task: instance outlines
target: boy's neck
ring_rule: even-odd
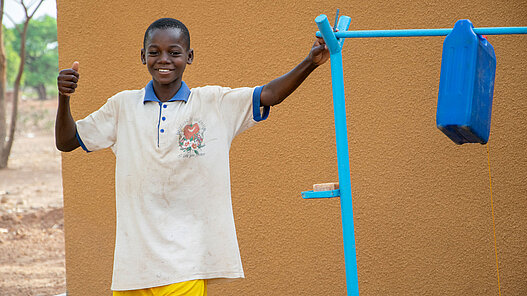
[[[179,90],[182,84],[182,80],[179,79],[169,84],[161,84],[157,82],[154,79],[153,84],[153,89],[155,94],[160,101],[165,102],[169,101]]]

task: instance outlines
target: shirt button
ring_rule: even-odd
[[[163,108],[167,108],[167,105],[165,104],[164,103]]]
[[[164,129],[161,129],[160,132],[163,133],[164,133]]]
[[[162,120],[165,121],[166,119],[166,117],[162,117]]]

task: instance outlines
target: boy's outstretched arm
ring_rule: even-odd
[[[76,88],[79,77],[78,69],[79,65],[79,62],[74,62],[71,69],[65,69],[60,72],[57,79],[58,93],[59,91],[58,106],[55,127],[55,140],[57,149],[64,152],[68,152],[73,150],[80,146],[80,145],[76,137],[76,124],[71,114],[69,101],[70,99],[70,95],[74,93]]]
[[[320,65],[324,64],[329,58],[329,51],[323,39],[324,38],[317,37],[312,47],[308,56],[292,70],[286,74],[279,77],[266,84],[263,88],[261,93],[260,100],[262,106],[272,106],[280,103],[287,97],[307,78],[310,73]]]

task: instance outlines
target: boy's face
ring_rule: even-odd
[[[154,81],[160,84],[169,84],[181,81],[183,73],[187,64],[191,64],[193,60],[193,50],[190,49],[181,31],[175,27],[168,29],[156,29],[150,32],[144,49],[141,50],[141,60],[147,67]]]

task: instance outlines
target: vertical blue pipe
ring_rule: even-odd
[[[331,66],[334,110],[337,153],[338,170],[340,193],[340,198],[342,221],[345,262],[347,284],[348,296],[355,295],[359,296],[355,240],[354,231],[353,208],[352,202],[351,185],[347,129],[346,116],[344,87],[342,57],[342,53],[331,54]]]
[[[343,44],[336,39],[326,16],[321,14],[315,20],[326,42],[330,51],[331,72],[332,80],[333,102],[335,122],[336,141],[341,210],[342,219],[344,252],[347,288],[347,296],[359,296],[354,228],[350,170],[346,116],[344,84],[342,57],[341,49]],[[341,17],[342,26],[338,25],[340,30],[349,25],[349,18]]]

